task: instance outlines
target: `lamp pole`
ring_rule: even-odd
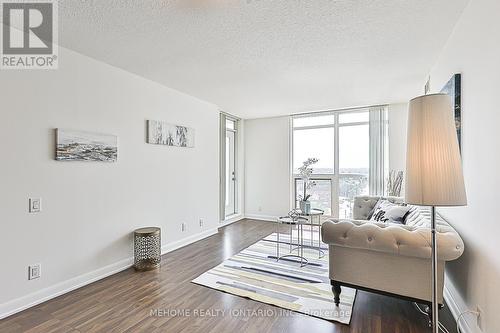
[[[431,227],[432,249],[432,306],[431,310],[432,316],[432,323],[433,333],[439,333],[439,329],[438,308],[439,307],[438,300],[438,276],[437,267],[438,259],[436,227],[435,214],[435,206],[431,206]]]
[[[439,321],[438,317],[439,303],[439,296],[443,294],[439,284],[439,279],[445,272],[439,271],[437,230],[436,229],[436,207],[443,206],[465,206],[467,202],[460,154],[453,114],[453,107],[450,97],[444,94],[432,94],[417,97],[411,100],[409,105],[408,122],[406,174],[406,191],[405,195],[407,203],[422,206],[431,207],[431,235],[432,291],[430,315],[432,319],[432,333],[439,333]]]

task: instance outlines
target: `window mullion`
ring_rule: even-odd
[[[332,215],[335,217],[339,217],[339,114],[335,114],[335,118],[334,141],[334,175],[333,179],[331,183],[331,195]]]
[[[334,128],[335,126],[336,125],[329,124],[327,125],[315,125],[307,126],[295,127],[292,129],[297,130],[304,130],[317,129],[330,128]]]
[[[338,125],[341,127],[352,126],[369,125],[369,122],[352,122],[350,123],[344,123]]]

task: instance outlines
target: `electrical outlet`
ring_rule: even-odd
[[[204,220],[205,219],[201,218],[200,217],[199,222],[200,227],[203,227],[204,225]]]
[[[36,264],[28,266],[29,275],[28,273],[28,280],[32,280],[35,279],[40,278],[41,274],[41,264]]]
[[[36,213],[41,212],[41,198],[29,198],[29,212],[32,213]]]
[[[184,223],[181,223],[181,231],[184,232],[186,231],[187,227],[186,223],[182,222]]]
[[[258,206],[258,211],[261,212],[262,211],[262,207],[260,206]]]
[[[483,317],[484,313],[478,304],[476,308],[477,313],[476,322],[478,328],[482,331],[483,331],[483,327],[484,319]]]

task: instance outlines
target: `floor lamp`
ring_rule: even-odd
[[[411,204],[431,207],[431,230],[432,248],[431,252],[432,270],[432,324],[434,333],[438,333],[438,263],[435,206],[463,206],[467,204],[460,154],[455,126],[453,109],[450,96],[443,94],[431,94],[414,98],[409,103],[406,170],[405,197],[407,203]]]

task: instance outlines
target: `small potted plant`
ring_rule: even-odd
[[[299,169],[299,173],[303,182],[303,194],[299,196],[300,203],[300,207],[301,211],[305,214],[309,214],[311,210],[311,204],[309,200],[311,195],[307,194],[307,190],[311,189],[312,187],[316,185],[316,182],[310,179],[313,172],[313,168],[311,166],[318,162],[318,158],[308,158],[303,164]]]

